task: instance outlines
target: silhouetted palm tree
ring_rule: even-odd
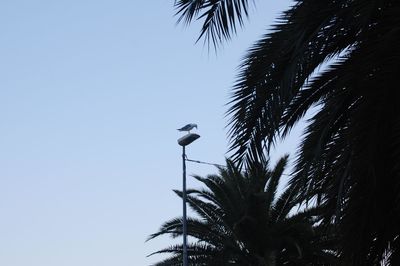
[[[196,239],[189,247],[189,260],[192,265],[303,265],[326,265],[334,256],[330,253],[333,237],[325,234],[320,227],[314,226],[318,219],[318,209],[314,208],[295,214],[289,214],[296,204],[293,190],[286,190],[280,197],[276,197],[278,184],[287,162],[287,156],[280,160],[272,171],[261,164],[257,164],[244,173],[240,172],[239,168],[229,161],[226,169],[220,168],[219,175],[211,175],[206,178],[195,176],[195,178],[205,185],[207,189],[194,189],[188,190],[188,201],[190,206],[199,217],[188,219],[188,234]],[[177,237],[182,235],[182,218],[177,218],[164,223],[158,232],[150,236],[150,239],[165,234]],[[168,253],[173,255],[156,265],[182,265],[182,245],[176,245],[156,252],[157,253]],[[181,192],[175,191],[180,197]]]
[[[330,211],[325,212],[325,222],[335,221],[342,236],[340,256],[347,265],[378,265],[384,256],[388,265],[400,265],[400,111],[398,78],[400,73],[400,0],[296,0],[291,8],[283,14],[271,31],[255,43],[243,60],[230,104],[231,148],[238,160],[248,161],[264,159],[265,153],[278,137],[285,137],[311,107],[316,106],[314,115],[309,121],[299,152],[291,184],[297,188],[300,194],[315,198]],[[217,42],[229,38],[248,13],[248,0],[182,0],[174,2],[186,24],[196,18],[206,18],[200,35]]]

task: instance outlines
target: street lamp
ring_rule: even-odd
[[[183,197],[182,195],[183,203],[183,266],[188,266],[187,242],[187,224],[186,203],[187,199],[186,186],[186,160],[185,147],[200,137],[198,134],[193,133],[189,133],[184,136],[178,139],[178,144],[183,147],[182,148],[182,152],[183,174]]]

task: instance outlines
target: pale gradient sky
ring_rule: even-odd
[[[81,0],[58,1],[2,0],[0,7],[0,266],[109,266],[148,265],[157,261],[158,257],[145,258],[147,254],[172,243],[167,237],[145,243],[147,236],[157,230],[163,221],[181,214],[181,203],[171,190],[181,187],[181,151],[176,141],[181,135],[175,129],[189,122],[198,123],[201,137],[187,149],[190,158],[223,164],[227,149],[224,112],[239,61],[251,43],[264,33],[281,11],[288,7],[290,1],[255,1],[259,9],[251,11],[251,17],[244,30],[215,54],[195,42],[199,29],[198,25],[186,27],[175,25],[173,1]],[[188,163],[188,174],[210,174],[216,172],[213,167]],[[294,140],[280,149],[279,154],[294,150]],[[196,186],[189,178],[189,187]]]

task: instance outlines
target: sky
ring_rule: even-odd
[[[82,0],[56,1],[2,0],[0,7],[0,265],[9,266],[108,266],[149,265],[160,259],[156,256],[147,258],[148,254],[173,243],[168,237],[145,242],[146,238],[157,230],[164,221],[181,215],[181,202],[171,189],[180,189],[182,176],[181,149],[176,140],[182,136],[176,129],[188,123],[198,123],[200,138],[186,149],[189,159],[224,164],[228,145],[225,112],[239,63],[247,48],[270,27],[280,13],[290,5],[289,1],[255,1],[257,8],[252,8],[250,19],[232,40],[226,43],[215,53],[196,41],[199,31],[199,22],[189,26],[177,25],[172,1]],[[216,173],[215,167],[187,162],[188,174],[206,175]],[[294,137],[272,154],[274,160],[288,151],[293,155],[300,130],[295,130]],[[188,188],[200,185],[188,177]]]

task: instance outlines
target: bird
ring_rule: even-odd
[[[188,124],[179,129],[176,130],[181,131],[187,131],[189,134],[191,129],[192,130],[194,128],[198,129],[196,128],[198,127],[197,124],[191,123],[189,124]]]

